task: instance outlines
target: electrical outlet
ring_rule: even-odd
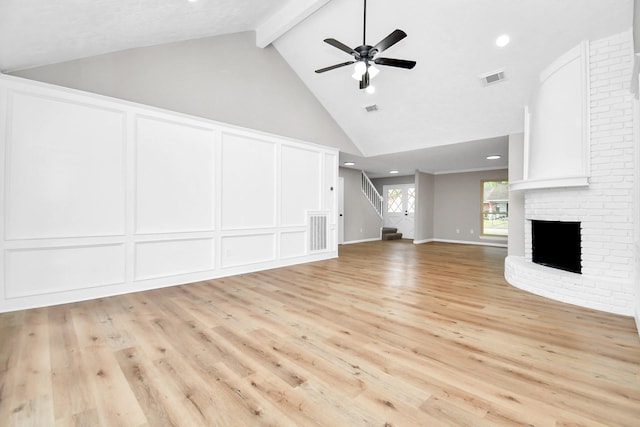
[[[460,229],[456,229],[456,234],[460,234]]]
[[[470,229],[470,234],[474,234],[474,229]]]

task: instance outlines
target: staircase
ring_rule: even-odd
[[[370,203],[378,215],[382,219],[383,217],[383,198],[378,192],[364,171],[361,171],[361,186],[362,192]]]
[[[378,215],[382,220],[383,216],[383,197],[378,192],[364,171],[361,171],[361,186],[362,192],[375,210]],[[381,230],[381,240],[395,240],[402,239],[402,233],[398,233],[397,228],[387,227],[383,227]]]
[[[381,231],[381,240],[392,240],[401,239],[402,237],[402,233],[398,233],[396,228],[387,227],[383,227]]]

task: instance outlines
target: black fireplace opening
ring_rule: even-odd
[[[535,263],[567,271],[581,274],[581,233],[580,222],[550,221],[532,220],[532,261]]]

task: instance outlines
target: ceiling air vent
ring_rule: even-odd
[[[364,107],[366,111],[370,113],[371,112],[378,111],[378,106],[375,104],[367,106]]]
[[[493,71],[479,76],[484,86],[486,86],[497,83],[506,79],[504,72],[504,68],[499,70]]]

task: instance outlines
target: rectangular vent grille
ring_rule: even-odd
[[[378,111],[378,106],[375,104],[367,106],[364,107],[367,112],[371,112]]]
[[[328,246],[327,243],[327,214],[310,214],[308,223],[309,225],[309,250],[313,252],[327,250]]]
[[[482,81],[484,86],[486,86],[497,83],[506,79],[505,78],[504,70],[499,70],[479,76]]]

